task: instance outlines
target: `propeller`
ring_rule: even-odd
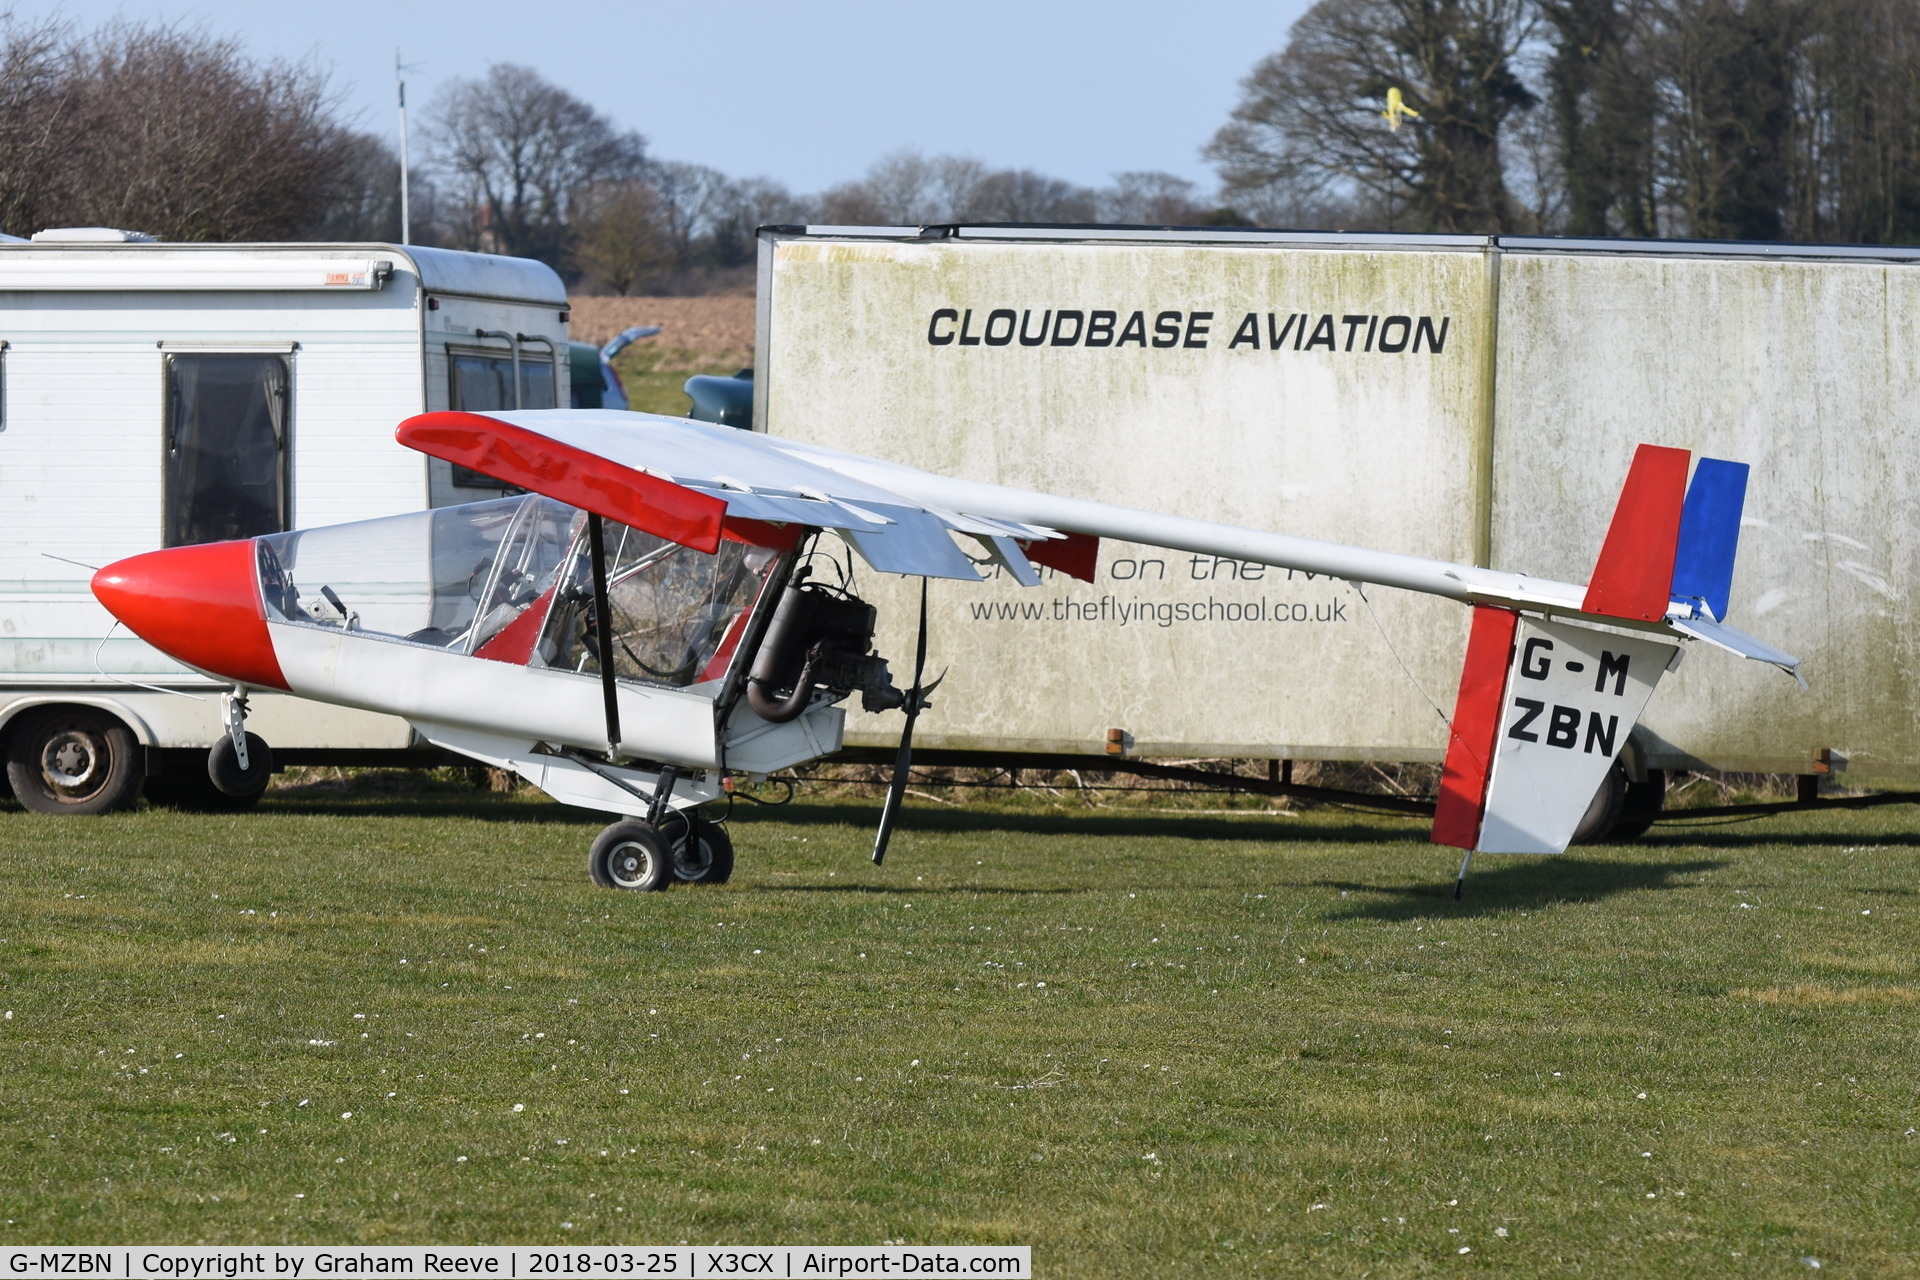
[[[904,697],[905,722],[877,832],[872,857],[874,865],[882,865],[902,805],[910,771],[912,738],[917,717],[927,703],[927,696],[944,678],[944,674],[930,685],[922,686],[927,646],[927,581],[923,576],[920,598],[918,631],[912,684]]]

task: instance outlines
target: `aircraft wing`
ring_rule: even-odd
[[[1793,672],[1798,661],[1719,623],[1680,627],[1697,609],[1625,610],[1591,598],[1588,586],[954,478],[898,464],[758,433],[656,415],[617,411],[546,410],[489,413],[435,412],[411,418],[398,428],[397,439],[409,447],[708,552],[729,532],[751,539],[751,526],[797,524],[837,530],[877,571],[978,581],[977,566],[998,561],[1023,585],[1038,583],[1035,562],[1091,581],[1099,537],[1221,557],[1634,630],[1704,639]],[[971,538],[984,554],[977,558],[962,551],[950,534]]]
[[[897,464],[751,432],[662,416],[619,411],[553,410],[490,413],[435,412],[408,419],[396,432],[401,444],[699,549],[712,551],[729,522],[796,523],[841,531],[872,567],[890,573],[977,580],[976,561],[959,550],[949,532],[976,538],[1023,583],[1037,582],[1030,560],[1091,578],[1095,540],[1105,538],[1232,558],[1471,601],[1491,602],[1555,612],[1578,611],[1584,588],[1520,575],[948,477]]]
[[[446,412],[423,414],[402,424],[396,437],[410,447],[709,553],[729,533],[750,539],[755,525],[798,525],[832,529],[842,534],[875,569],[899,574],[979,580],[976,564],[949,535],[966,535],[982,543],[986,559],[1006,558],[1017,579],[1039,581],[1016,542],[1067,541],[1061,531],[1032,523],[942,507],[857,476],[762,435],[669,417],[620,411],[559,410],[489,414]]]

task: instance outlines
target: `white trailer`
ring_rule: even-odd
[[[1843,762],[1873,778],[1920,777],[1920,644],[1914,598],[1920,547],[1920,250],[1428,236],[964,226],[763,228],[760,240],[756,428],[976,479],[1569,580],[1587,576],[1635,443],[1645,440],[1754,464],[1732,618],[1802,657],[1811,692],[1756,664],[1689,663],[1655,702],[1629,756],[1634,770],[1704,767],[1812,774]],[[1107,545],[1093,587],[1056,576],[1032,593],[1005,582],[985,594],[933,589],[931,664],[954,669],[915,741],[935,749],[1101,754],[1112,740],[1143,756],[1439,761],[1467,624],[1439,602],[1227,561]],[[912,619],[911,588],[863,583],[887,620]],[[884,746],[897,730],[854,712],[848,742]]]
[[[141,785],[181,802],[219,804],[205,776],[205,751],[222,735],[220,689],[116,626],[88,589],[92,567],[157,548],[379,517],[499,496],[499,484],[398,446],[392,433],[401,420],[427,410],[555,407],[568,384],[567,299],[558,275],[536,261],[386,244],[159,245],[124,233],[83,230],[0,244],[0,729],[16,794],[31,807],[80,813],[125,803]],[[284,762],[405,762],[421,745],[404,720],[279,696],[254,695],[251,724]]]

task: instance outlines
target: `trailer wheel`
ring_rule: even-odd
[[[1664,770],[1647,769],[1645,782],[1627,782],[1621,815],[1614,823],[1611,835],[1614,840],[1633,840],[1645,835],[1658,818],[1663,806],[1666,787],[1666,774]]]
[[[699,884],[724,884],[730,879],[735,863],[734,847],[727,829],[722,825],[688,812],[689,834],[675,846],[675,876],[680,882]]]
[[[249,760],[247,769],[242,770],[231,738],[223,736],[209,749],[206,770],[211,785],[225,796],[235,799],[257,799],[270,782],[273,771],[272,755],[267,743],[255,734],[246,733]]]
[[[1570,844],[1596,844],[1609,840],[1623,809],[1628,782],[1625,767],[1616,761],[1607,771],[1593,798],[1571,837]]]
[[[24,807],[36,813],[59,815],[92,815],[128,806],[139,796],[143,773],[141,749],[132,732],[117,718],[92,708],[72,707],[29,713],[12,730],[8,747],[7,775],[15,796]]]
[[[641,892],[664,891],[674,883],[674,858],[666,842],[652,826],[636,819],[626,819],[608,826],[594,841],[589,852],[589,875],[599,887]]]

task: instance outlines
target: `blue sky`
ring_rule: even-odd
[[[1214,177],[1197,153],[1238,100],[1238,82],[1260,57],[1278,48],[1309,0],[1104,1],[981,0],[961,5],[831,2],[802,5],[743,0],[726,3],[527,4],[341,0],[299,5],[217,0],[70,0],[58,7],[18,3],[19,18],[58,13],[86,28],[114,18],[177,21],[240,37],[257,56],[311,57],[329,70],[347,108],[369,129],[394,134],[393,60],[397,47],[409,63],[409,106],[418,110],[448,78],[475,75],[496,60],[525,62],[648,138],[655,155],[705,163],[737,176],[765,175],[807,193],[855,176],[881,155],[905,147],[975,156],[994,166],[1029,167],[1087,185],[1103,185],[1116,170],[1161,168],[1210,186]]]

